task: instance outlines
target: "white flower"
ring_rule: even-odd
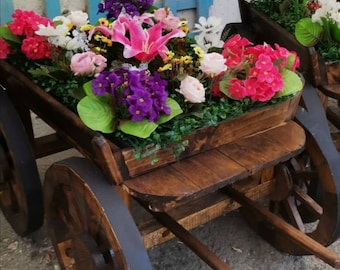
[[[339,13],[340,9],[340,2],[337,2],[337,0],[319,0],[320,8],[318,8],[312,16],[312,21],[320,23],[322,26],[322,22],[321,18],[323,17],[332,21],[340,25],[340,17]]]
[[[192,32],[195,33],[201,32],[210,33],[217,33],[221,31],[222,29],[221,18],[215,17],[216,16],[211,16],[207,19],[204,17],[200,17],[199,20],[199,24],[196,23]]]
[[[194,37],[197,44],[195,44],[195,46],[199,46],[204,52],[207,52],[210,48],[217,47],[215,48],[220,48],[223,46],[223,42],[220,38],[220,36],[219,34],[211,33],[206,33],[202,32],[201,34],[197,35]]]
[[[207,19],[204,17],[200,17],[199,20],[199,24],[195,24],[194,30],[191,32],[196,33],[200,33],[194,37],[198,46],[202,48],[204,52],[207,52],[209,49],[213,47],[220,48],[223,46],[223,42],[221,39],[221,29],[222,31],[221,19],[217,17],[211,16]]]
[[[80,27],[81,26],[88,24],[89,20],[88,14],[82,11],[78,10],[76,11],[71,11],[71,14],[66,17],[69,19],[70,19],[71,23],[76,26]]]
[[[68,18],[64,16],[57,16],[53,18],[53,21],[56,22],[62,22],[62,24],[67,25],[67,26],[72,24],[71,20]]]
[[[49,37],[54,36],[66,36],[69,30],[67,26],[63,24],[54,27],[49,24],[47,25],[49,26],[45,26],[41,24],[39,26],[38,24],[39,30],[35,31],[35,32],[37,35]]]
[[[200,68],[203,72],[209,76],[215,76],[227,70],[227,66],[225,65],[226,59],[222,56],[224,55],[214,52],[210,53],[204,54],[203,58],[201,59]]]
[[[184,97],[188,102],[195,103],[201,103],[205,101],[205,90],[203,85],[197,78],[190,76],[186,76],[181,82],[179,91]]]

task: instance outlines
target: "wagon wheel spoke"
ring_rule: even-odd
[[[44,188],[44,196],[46,208],[46,217],[48,229],[62,269],[151,269],[150,264],[139,233],[134,222],[119,195],[106,181],[101,172],[89,160],[82,158],[73,158],[54,164],[47,170]]]
[[[337,211],[334,210],[338,204],[337,189],[330,166],[315,140],[311,135],[307,134],[306,149],[302,154],[288,161],[285,165],[290,172],[289,176],[293,184],[289,193],[284,199],[277,201],[271,203],[271,211],[280,216],[289,223],[315,240],[325,246],[330,244],[335,238],[337,224],[338,220]],[[287,239],[278,237],[278,241],[277,248],[295,255],[299,255],[306,254],[306,251],[298,247],[292,242]]]
[[[20,119],[5,91],[0,91],[0,206],[7,220],[17,234],[23,236],[40,228],[43,222],[43,205],[41,184],[37,168],[30,144]]]

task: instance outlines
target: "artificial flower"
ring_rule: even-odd
[[[226,63],[225,65],[226,59],[221,54],[214,52],[210,53],[208,53],[204,54],[204,55],[200,62],[200,68],[203,72],[209,76],[213,77],[227,70],[227,68]]]
[[[77,76],[82,75],[93,75],[98,73],[102,71],[106,68],[107,64],[106,61],[107,59],[101,55],[96,54],[93,52],[89,51],[82,53],[78,53],[72,56],[70,66],[71,71]]]
[[[192,103],[201,103],[205,101],[205,89],[203,85],[197,78],[190,76],[186,76],[181,82],[179,92],[184,96],[186,100]]]

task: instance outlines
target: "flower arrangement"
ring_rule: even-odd
[[[274,1],[262,0],[251,0],[251,3],[258,9],[277,22],[291,33],[295,35],[296,38],[303,46],[310,47],[314,46],[320,55],[327,61],[331,63],[336,62],[340,62],[340,2],[336,0],[278,0]]]
[[[123,143],[127,143],[140,150],[151,144],[161,148],[171,143],[179,142],[185,136],[202,127],[216,125],[221,121],[232,118],[254,108],[279,101],[294,94],[303,88],[301,80],[295,71],[299,64],[299,59],[295,52],[291,52],[277,44],[273,47],[267,44],[254,45],[246,38],[236,35],[224,40],[219,18],[214,17],[200,18],[191,32],[196,35],[192,38],[187,35],[190,31],[186,21],[177,17],[167,8],[157,8],[152,5],[152,1],[120,1],[104,0],[99,3],[98,10],[106,15],[95,25],[89,24],[87,14],[81,11],[73,11],[52,19],[39,16],[32,11],[15,10],[13,20],[0,28],[0,58],[5,58],[28,75],[44,89],[57,97],[59,93],[64,104],[70,99],[75,103],[74,109],[86,126],[94,130],[102,132]],[[182,141],[178,150],[182,151],[186,144]]]

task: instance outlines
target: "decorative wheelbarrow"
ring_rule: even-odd
[[[294,255],[313,254],[334,267],[340,269],[340,257],[325,247],[338,239],[340,228],[339,199],[340,157],[332,142],[323,109],[316,91],[308,82],[301,94],[284,102],[247,113],[236,119],[202,130],[187,138],[190,146],[177,161],[166,151],[157,153],[159,161],[152,165],[149,160],[138,161],[134,157],[130,148],[120,148],[102,135],[86,128],[77,116],[7,63],[0,61],[0,81],[4,91],[0,91],[0,182],[1,186],[0,201],[3,212],[15,231],[20,235],[25,235],[39,228],[43,224],[44,204],[48,230],[62,269],[152,269],[145,249],[162,243],[175,236],[188,246],[213,269],[232,269],[191,234],[189,230],[241,206],[242,212],[253,227],[277,248]],[[41,157],[75,146],[85,157],[74,157],[54,163],[47,171],[42,192],[34,158]],[[34,139],[30,114],[30,109],[54,129],[57,133]],[[129,211],[130,199],[134,199],[152,214],[153,219],[137,224],[133,211]],[[314,223],[313,229],[305,230],[305,224]]]

